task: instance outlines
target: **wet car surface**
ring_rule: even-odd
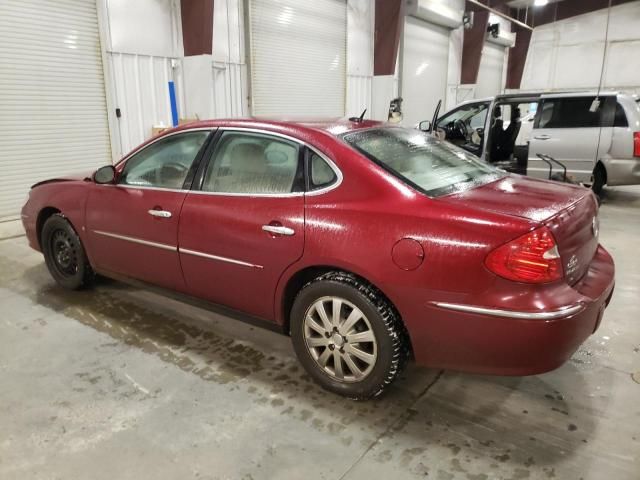
[[[549,374],[520,378],[502,378],[409,368],[382,399],[357,404],[322,390],[309,379],[295,359],[288,338],[113,281],[101,281],[93,291],[68,292],[54,284],[39,254],[30,250],[24,237],[0,241],[0,368],[2,384],[0,391],[0,478],[84,478],[91,467],[92,478],[346,478],[497,478],[636,479],[640,466],[639,386],[631,376],[640,369],[640,342],[637,331],[640,260],[628,246],[640,235],[640,192],[637,188],[609,190],[601,211],[601,237],[618,264],[616,296],[607,310],[607,320],[564,366]]]

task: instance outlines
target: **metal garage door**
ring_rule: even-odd
[[[1,0],[0,8],[0,219],[18,215],[30,185],[41,180],[76,170],[86,170],[111,162],[110,145],[98,24],[95,0]]]
[[[439,99],[444,103],[447,86],[450,29],[409,16],[405,19],[402,58],[402,89],[404,126],[412,126],[422,120],[431,119]]]
[[[486,42],[482,51],[480,64],[477,81],[475,98],[482,98],[495,95],[502,93],[505,61],[505,47],[497,44]]]
[[[346,64],[346,0],[318,0],[301,2],[297,0],[250,0],[250,9],[252,114],[258,115],[327,116],[343,116],[345,108]]]

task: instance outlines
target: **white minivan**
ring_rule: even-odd
[[[465,102],[436,119],[435,128],[439,135],[475,154],[484,160],[510,171],[541,178],[557,177],[566,166],[568,176],[572,181],[590,184],[597,194],[605,186],[640,184],[640,100],[636,97],[615,92],[573,92],[569,93],[541,93],[509,94]],[[420,129],[429,131],[432,122],[420,122]],[[548,157],[558,161],[561,165],[549,161]]]

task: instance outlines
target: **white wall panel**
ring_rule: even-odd
[[[413,17],[406,17],[404,26],[402,56],[402,82],[401,95],[403,99],[403,123],[408,126],[412,126],[422,120],[431,118],[439,100],[445,101],[447,90],[450,34],[451,30]]]
[[[372,101],[373,53],[374,3],[367,0],[348,0],[347,5],[347,79],[345,116],[351,116],[360,115],[366,107],[367,111],[364,118],[372,118]]]
[[[165,57],[179,57],[183,55],[181,33],[179,0],[96,0],[105,3],[108,24],[106,49],[109,51]]]
[[[259,115],[328,116],[343,116],[345,109],[346,73],[347,17],[346,0],[316,0],[312,2],[301,2],[293,0],[250,0],[251,40],[251,80],[252,114]]]
[[[372,118],[372,75],[353,75],[349,74],[347,77],[347,94],[346,117],[359,116],[365,108],[367,111],[364,118]]]
[[[115,93],[115,106],[121,110],[121,116],[117,121],[119,133],[121,150],[118,156],[122,156],[141,143],[151,137],[153,126],[171,126],[172,120],[169,96],[168,82],[173,80],[175,84],[179,116],[183,117],[184,93],[180,63],[179,59],[120,53],[108,53]]]
[[[17,215],[31,185],[36,182],[76,171],[89,170],[111,162],[110,141],[99,31],[95,0],[67,0],[61,3],[42,0],[1,0],[0,5],[0,157],[0,218]]]
[[[476,98],[482,98],[495,95],[501,93],[504,87],[504,78],[506,61],[505,56],[505,47],[486,42],[483,47],[475,92]]]
[[[607,23],[607,9],[600,10],[539,27],[534,29],[524,70],[521,88],[525,90],[539,89],[552,90],[562,90],[578,88],[594,89],[598,87],[604,60],[604,88],[636,92],[640,90],[640,80],[636,59],[640,57],[640,0],[613,7],[610,14],[609,37],[607,42],[605,55],[605,38]]]
[[[202,55],[185,57],[183,61],[184,82],[187,87],[185,91],[185,115],[190,118],[196,117],[201,119],[243,117],[249,115],[248,106],[248,90],[247,67],[245,59],[244,22],[243,0],[216,0],[213,21],[212,55]]]

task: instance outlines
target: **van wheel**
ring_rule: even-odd
[[[293,346],[300,361],[311,377],[325,389],[356,400],[363,400],[377,396],[396,379],[406,363],[409,351],[408,335],[399,316],[393,307],[376,288],[350,274],[334,271],[322,275],[305,285],[297,295],[291,311],[291,334]]]
[[[604,186],[606,183],[606,171],[602,164],[599,163],[594,170],[593,175],[592,191],[597,195],[600,195]]]
[[[95,275],[88,261],[86,254],[79,237],[68,220],[60,214],[54,214],[46,220],[43,226],[41,236],[41,245],[47,267],[50,273],[57,283],[67,289],[74,290],[89,286],[93,283]]]

